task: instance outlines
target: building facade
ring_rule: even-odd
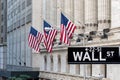
[[[12,71],[26,71],[30,70],[31,72],[32,68],[32,51],[28,45],[28,36],[30,29],[31,26],[37,26],[36,28],[40,29],[37,27],[40,26],[40,23],[36,23],[36,21],[40,21],[38,17],[41,17],[38,15],[42,14],[39,12],[39,8],[35,8],[38,7],[39,7],[40,1],[38,0],[7,0],[7,68],[9,72],[9,70]],[[36,16],[33,16],[34,15]]]
[[[120,10],[118,5],[120,5],[120,1],[118,0],[60,0],[62,1],[56,0],[51,0],[53,1],[47,0],[45,0],[41,3],[43,3],[42,8],[42,15],[43,19],[47,20],[55,29],[59,29],[60,27],[60,16],[61,12],[66,16],[72,21],[76,24],[77,28],[75,32],[75,34],[83,35],[84,33],[84,37],[78,36],[74,36],[72,40],[71,38],[71,46],[119,46],[120,44],[120,37],[118,36],[120,33],[120,19],[119,21],[120,14]],[[55,42],[52,54],[47,53],[47,52],[43,47],[40,54],[34,54],[33,58],[33,62],[35,62],[36,58],[38,62],[37,62],[33,65],[39,66],[40,68],[40,74],[41,80],[43,79],[68,80],[82,80],[86,77],[87,79],[94,80],[100,80],[104,79],[111,80],[118,80],[120,71],[119,68],[120,65],[118,64],[90,64],[82,65],[84,64],[76,65],[68,64],[67,61],[67,46],[64,44],[59,45],[59,32],[56,38],[57,41]],[[80,40],[80,41],[78,40],[79,38]]]
[[[0,0],[0,53],[1,51],[0,55],[1,54],[0,58],[2,62],[0,63],[5,65],[3,65],[3,69],[7,68],[5,67],[6,65],[6,56],[5,58],[6,54],[6,51],[7,47],[6,47],[7,33],[7,0]],[[2,67],[2,66],[1,65],[1,67]]]
[[[0,80],[4,80],[6,78],[2,77],[4,76],[4,72],[6,71],[6,62],[7,58],[6,60],[7,52],[7,46],[6,45],[7,35],[6,31],[7,33],[7,0],[0,0]]]
[[[23,71],[27,71],[31,70],[36,67],[39,68],[40,75],[39,76],[41,80],[49,79],[56,80],[82,80],[86,78],[92,80],[106,79],[109,80],[117,80],[120,78],[119,75],[120,72],[119,67],[120,65],[112,64],[105,64],[101,65],[91,64],[82,65],[84,64],[76,65],[72,65],[67,63],[67,48],[69,47],[64,44],[59,44],[59,42],[60,34],[57,35],[52,54],[47,53],[47,52],[43,46],[41,44],[40,47],[42,48],[40,54],[36,54],[36,52],[31,49],[28,45],[28,36],[30,28],[30,26],[32,26],[36,29],[41,32],[43,32],[43,21],[44,19],[52,25],[55,29],[59,29],[60,27],[60,16],[61,12],[76,24],[77,28],[75,32],[75,34],[80,34],[78,35],[80,36],[73,36],[73,39],[71,39],[71,46],[119,46],[120,44],[120,36],[118,36],[120,33],[120,8],[119,10],[120,1],[118,0],[59,0],[7,0],[7,66],[8,64],[7,69],[10,70]],[[80,35],[84,34],[86,36],[82,37]]]
[[[0,15],[1,13],[2,8],[1,10],[1,4],[0,7]],[[0,25],[1,23],[1,14],[0,16]],[[1,32],[0,35],[1,37]],[[1,3],[1,0],[0,1]],[[0,41],[1,41],[1,40],[0,39]]]
[[[4,80],[6,78],[2,76],[5,76],[4,72],[6,71],[6,67],[7,63],[6,65],[7,61],[6,57],[7,55],[7,46],[4,44],[0,44],[0,80]]]
[[[1,43],[5,43],[6,45],[7,35],[7,0],[1,0],[1,22],[0,27],[1,31],[0,29],[1,36],[1,40],[0,38]]]

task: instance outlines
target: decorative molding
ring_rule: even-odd
[[[113,46],[111,45],[115,46],[113,45],[119,45],[120,43],[120,39],[115,40],[111,40],[105,39],[104,40],[93,42],[86,42],[84,45],[84,46]],[[61,51],[65,51],[69,48],[67,47],[69,46],[63,45],[59,45],[61,46],[57,45],[59,46],[53,48],[53,52]],[[76,43],[70,46],[69,47],[73,46],[71,47],[78,47],[83,46],[83,44],[84,43],[78,43],[76,44]],[[45,49],[41,49],[41,53],[47,53],[46,49],[44,48]]]
[[[88,23],[84,25],[89,26],[95,26],[95,27],[99,25],[95,23]]]
[[[83,76],[78,75],[80,74],[73,74],[67,73],[53,72],[40,71],[40,76],[38,77],[48,79],[56,80],[60,79],[61,80],[68,80],[69,78],[73,80],[81,80],[85,77]],[[87,76],[86,79],[97,79],[97,80],[101,79],[102,80],[102,78],[101,77]]]
[[[111,23],[111,20],[107,20],[105,19],[103,20],[98,20],[98,24],[107,23]]]

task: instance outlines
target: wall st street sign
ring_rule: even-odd
[[[119,47],[69,47],[68,50],[68,64],[119,64],[120,62],[120,60]]]

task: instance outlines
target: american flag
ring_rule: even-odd
[[[76,26],[69,20],[61,13],[61,21],[60,32],[61,36],[60,37],[60,41],[66,44],[69,44],[70,46],[70,39],[72,36],[72,35],[74,32],[76,28]]]
[[[54,41],[56,34],[57,36],[57,30],[53,29],[52,28],[45,20],[44,23],[44,42],[45,48],[46,48],[48,52],[52,52],[53,44],[53,39]]]
[[[28,42],[29,46],[35,50],[35,51],[39,52],[40,50],[39,46],[42,40],[43,36],[43,35],[32,27],[31,26],[30,32],[28,38]]]

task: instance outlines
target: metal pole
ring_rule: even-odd
[[[84,63],[84,80],[86,80],[86,65]]]
[[[86,80],[86,65],[84,63],[84,80]],[[83,40],[83,48],[85,45],[85,35],[84,33]]]

